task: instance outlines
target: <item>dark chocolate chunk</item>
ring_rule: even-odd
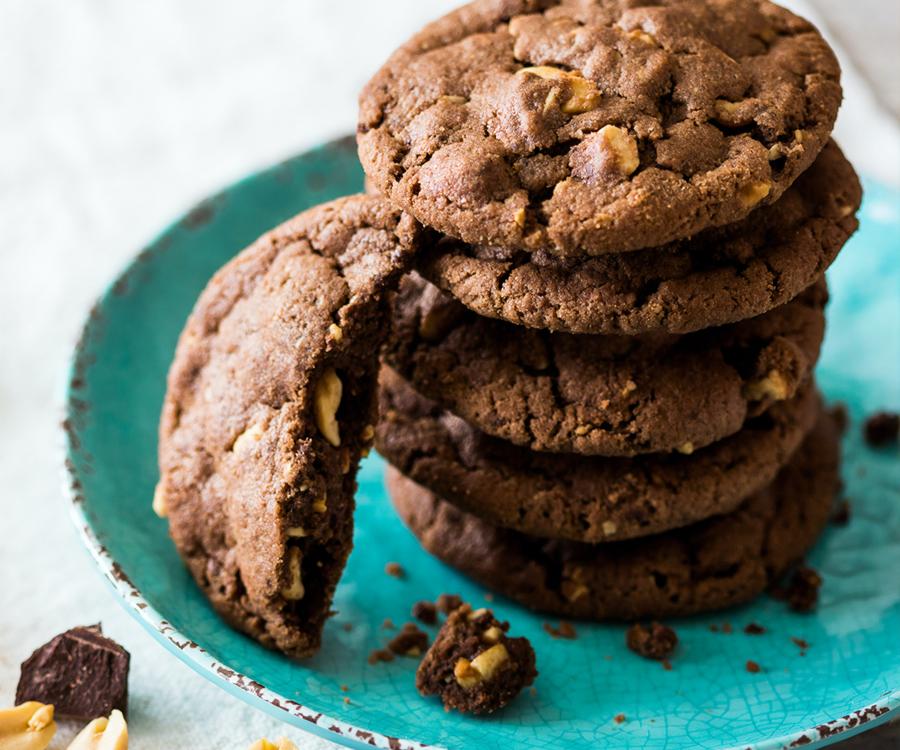
[[[114,641],[102,635],[100,624],[92,626],[76,627],[57,636],[34,652],[22,665],[15,700],[17,705],[31,700],[54,705],[56,717],[89,720],[102,716],[108,716],[115,708],[127,715],[128,681],[130,655],[124,648]]]

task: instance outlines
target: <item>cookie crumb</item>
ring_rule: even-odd
[[[512,638],[507,635],[509,623],[497,621],[489,609],[474,610],[467,604],[452,611],[438,633],[433,644],[419,665],[416,675],[416,687],[423,696],[438,695],[445,708],[478,715],[491,713],[504,707],[526,687],[531,686],[536,675],[534,650],[526,638]]]
[[[745,667],[747,672],[754,674],[760,673],[762,671],[760,665],[756,662],[752,660],[747,660]]]
[[[381,624],[381,628],[385,630],[392,630],[396,627],[391,618],[385,618]]]
[[[672,671],[672,665],[671,663],[668,659],[664,659],[662,662],[663,669],[666,671]]]
[[[407,622],[403,626],[399,633],[388,643],[388,649],[393,653],[397,655],[413,657],[417,657],[423,654],[428,647],[429,643],[428,635],[417,627],[415,623]]]
[[[616,724],[621,724],[625,722],[626,718],[625,714],[621,713],[619,713],[613,719]]]
[[[489,592],[484,594],[484,599],[488,602],[493,602],[494,600],[494,595]]]
[[[799,648],[804,652],[810,649],[810,645],[808,642],[801,638],[791,637],[791,641]]]
[[[840,434],[843,435],[846,431],[849,421],[849,416],[846,404],[841,402],[837,402],[829,409],[829,413],[833,420]]]
[[[529,692],[532,697],[536,697],[538,692],[536,687],[532,685],[529,689]]]
[[[351,703],[351,699],[349,697],[345,696],[343,699],[343,701],[344,703],[349,705]]]
[[[714,633],[719,633],[720,629],[718,625],[714,623],[713,623],[708,626],[709,630]]]
[[[790,607],[796,612],[807,613],[812,611],[817,605],[819,592],[822,582],[820,575],[812,568],[805,566],[800,566],[793,573],[785,593]]]
[[[832,524],[836,526],[844,526],[848,525],[851,519],[852,511],[851,506],[849,501],[845,499],[839,502],[834,511],[830,519]]]
[[[449,615],[449,614],[464,604],[460,596],[456,594],[441,594],[436,601],[436,608],[445,615]]]
[[[751,622],[744,627],[744,633],[750,635],[760,635],[766,633],[766,628],[759,624],[754,622]]]
[[[385,566],[385,573],[388,575],[398,579],[401,579],[405,577],[405,572],[403,568],[399,563],[395,562],[388,562]]]
[[[864,433],[866,442],[873,447],[882,447],[897,442],[900,431],[900,414],[889,412],[879,412],[869,417],[864,424]]]
[[[429,601],[422,600],[415,603],[412,609],[412,616],[425,624],[432,625],[437,622],[437,608],[435,604]]]
[[[577,638],[577,631],[571,623],[564,620],[560,622],[558,627],[555,627],[549,623],[544,622],[543,626],[544,630],[555,639],[566,639],[573,640]]]
[[[341,685],[339,689],[343,692],[348,692],[349,688],[348,685]]]
[[[646,658],[662,661],[669,658],[676,648],[678,641],[677,635],[673,629],[658,622],[652,622],[649,626],[638,622],[630,626],[626,634],[626,642],[630,650]]]
[[[394,654],[386,649],[374,649],[369,653],[367,661],[369,665],[374,665],[380,662],[390,662],[394,660]]]
[[[728,622],[724,622],[722,626],[722,632],[726,634],[730,634],[733,633],[733,629],[732,625]]]
[[[350,632],[353,630],[354,626],[352,622],[347,622],[343,623],[342,628],[345,632]]]

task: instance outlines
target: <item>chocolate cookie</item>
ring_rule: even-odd
[[[773,202],[810,165],[828,140],[841,99],[840,70],[834,54],[811,24],[765,0],[656,0],[641,7],[626,0],[476,0],[426,27],[394,53],[361,93],[358,139],[362,164],[382,194],[429,226],[466,242],[573,256],[597,255],[655,246],[742,219],[755,208]]]
[[[169,519],[171,536],[197,582],[214,606],[231,624],[265,644],[300,658],[316,652],[335,588],[351,548],[356,467],[374,434],[378,345],[388,327],[386,292],[407,268],[418,236],[415,221],[378,199],[358,195],[311,209],[265,235],[217,273],[201,296],[181,336],[169,375],[160,428],[159,459],[161,477],[154,499],[154,508]]]
[[[439,695],[446,710],[455,709],[461,712],[479,715],[492,713],[510,703],[523,688],[531,684],[537,675],[534,649],[525,637],[512,638],[507,635],[510,623],[498,621],[488,609],[472,610],[471,605],[465,604],[450,613],[429,650],[418,667],[416,675],[416,687],[422,695]]]
[[[549,541],[498,528],[459,510],[391,468],[388,481],[395,508],[428,551],[490,588],[531,608],[568,617],[623,620],[677,616],[727,607],[753,599],[805,554],[826,524],[838,483],[839,444],[831,419],[823,414],[810,436],[772,484],[756,493],[734,512],[673,532],[626,542],[596,545]]]
[[[785,303],[820,278],[858,225],[855,215],[863,194],[856,174],[834,142],[829,143],[815,162],[775,204],[760,209],[744,220],[657,248],[584,259],[560,259],[541,253],[472,246],[447,238],[426,243],[426,250],[417,261],[420,272],[477,313],[525,326],[577,333],[638,334],[657,331],[684,333],[754,317]]]
[[[643,536],[682,526],[737,508],[745,498],[769,484],[813,425],[820,403],[813,386],[806,387],[794,399],[776,404],[760,417],[749,420],[739,433],[693,454],[651,454],[634,459],[534,452],[486,435],[417,393],[390,370],[382,370],[381,419],[375,435],[378,451],[404,474],[446,500],[493,523],[537,536],[595,542]]]
[[[824,332],[825,282],[821,281],[793,301],[762,316],[728,326],[687,335],[653,334],[637,337],[562,334],[530,329],[478,316],[415,274],[404,279],[394,306],[394,331],[386,356],[389,364],[423,394],[484,432],[534,450],[622,456],[703,447],[738,431],[747,418],[763,412],[773,401],[791,398],[807,379],[817,359]]]

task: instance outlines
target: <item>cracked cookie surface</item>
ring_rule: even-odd
[[[380,192],[427,225],[469,243],[570,256],[596,255],[653,247],[744,218],[755,208],[773,202],[810,165],[829,139],[841,98],[837,58],[813,26],[788,11],[764,0],[659,0],[642,6],[629,0],[476,0],[426,27],[396,51],[361,93],[358,138],[361,162]]]
[[[391,468],[388,474],[389,491],[399,514],[429,552],[491,589],[530,608],[563,616],[605,620],[630,620],[679,616],[728,607],[753,599],[803,557],[827,523],[839,481],[839,439],[829,416],[821,414],[815,427],[791,461],[770,484],[752,496],[736,511],[672,532],[633,541],[594,545],[544,540],[494,526],[453,506]]]
[[[419,231],[414,221],[377,198],[360,196],[343,199],[309,210],[268,233],[222,268],[203,291],[182,333],[169,374],[159,433],[160,477],[153,508],[168,519],[171,537],[201,589],[225,619],[263,644],[300,658],[317,651],[334,590],[351,548],[356,467],[373,438],[378,347],[389,322],[386,294],[410,264]]]
[[[691,454],[650,454],[631,459],[535,452],[488,436],[421,395],[389,368],[382,368],[380,390],[380,419],[376,434],[377,450],[404,474],[447,501],[494,524],[536,536],[592,543],[633,538],[680,527],[737,508],[745,498],[767,485],[795,451],[815,421],[820,399],[811,383],[793,399],[775,404],[767,412],[747,422],[739,433]]]
[[[525,326],[574,333],[638,334],[661,331],[684,333],[754,317],[787,302],[820,278],[859,225],[855,215],[863,196],[857,175],[833,141],[829,143],[816,161],[775,204],[761,208],[745,220],[657,248],[583,259],[559,259],[545,254],[472,246],[448,238],[426,243],[416,262],[420,272],[478,314]]]
[[[807,379],[817,359],[825,327],[824,311],[827,295],[824,279],[788,304],[752,320],[684,336],[660,334],[637,337],[562,334],[529,329],[475,315],[451,297],[414,274],[404,278],[394,304],[394,334],[386,351],[386,361],[419,391],[485,433],[539,451],[622,456],[681,450],[691,452],[737,432],[748,418],[760,414],[774,402],[790,399]]]

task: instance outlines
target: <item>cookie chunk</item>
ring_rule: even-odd
[[[737,432],[748,418],[758,415],[775,402],[792,398],[808,377],[817,359],[825,328],[824,307],[828,297],[823,280],[795,300],[758,318],[685,336],[662,334],[634,337],[562,334],[529,329],[476,315],[416,275],[405,278],[394,306],[394,335],[386,354],[387,362],[419,391],[483,432],[538,451],[621,456],[702,448]]]
[[[840,71],[834,54],[812,24],[765,0],[661,0],[643,5],[623,0],[476,0],[426,27],[396,51],[361,93],[358,140],[362,165],[381,193],[431,227],[466,242],[573,256],[596,255],[656,246],[744,218],[755,208],[776,201],[826,144],[841,100]]]
[[[416,263],[422,274],[479,314],[530,327],[575,333],[638,334],[661,331],[684,333],[758,316],[791,300],[820,277],[858,226],[855,214],[861,202],[862,188],[852,167],[832,141],[815,162],[776,203],[759,209],[745,220],[657,248],[581,259],[560,259],[547,253],[469,245],[448,238],[427,242]]]
[[[510,624],[497,620],[489,609],[474,610],[466,604],[451,612],[419,666],[416,676],[416,686],[422,695],[438,695],[446,709],[475,714],[487,714],[501,709],[514,699],[523,688],[529,686],[537,675],[534,652],[527,638],[510,638],[507,634]]]
[[[680,530],[625,542],[595,545],[547,540],[496,527],[449,504],[391,468],[387,481],[396,510],[428,551],[485,586],[532,609],[563,616],[605,620],[659,619],[730,607],[756,597],[803,556],[827,524],[831,504],[839,483],[839,441],[833,425],[824,414],[795,456],[772,483],[748,499],[738,510]]]
[[[388,325],[387,291],[407,268],[419,234],[415,221],[376,198],[359,196],[343,199],[309,210],[267,234],[218,272],[201,296],[181,336],[170,373],[160,426],[159,454],[160,476],[153,507],[169,518],[170,534],[200,587],[227,621],[266,645],[300,658],[316,652],[334,589],[352,545],[352,513],[358,460],[368,450],[374,432],[377,355]]]
[[[729,438],[692,453],[650,454],[633,459],[539,453],[488,436],[419,394],[391,370],[382,371],[381,418],[375,439],[379,452],[399,470],[446,501],[489,522],[535,536],[597,542],[626,539],[664,531],[735,510],[745,498],[767,486],[798,447],[816,419],[820,401],[813,387],[807,386],[794,399],[777,404]]]
[[[626,634],[626,643],[630,650],[646,658],[661,661],[667,660],[674,652],[678,643],[677,633],[671,628],[656,621],[649,624],[637,623],[630,626]]]

